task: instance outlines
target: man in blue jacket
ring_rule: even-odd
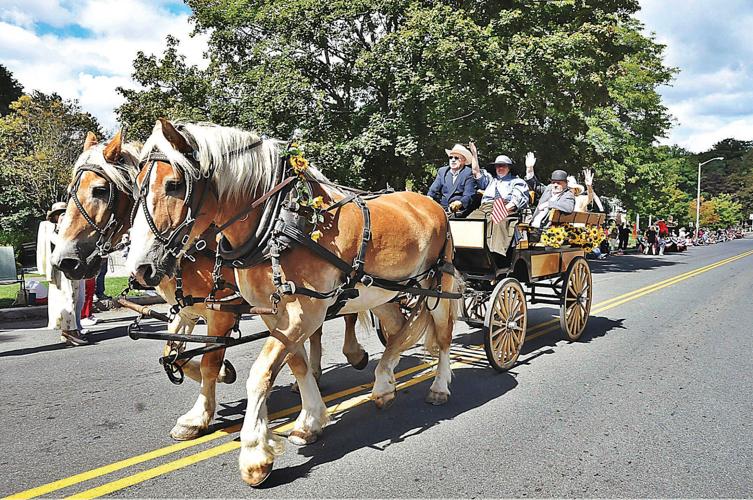
[[[477,185],[471,168],[465,166],[473,163],[473,157],[470,151],[460,144],[456,144],[451,150],[445,150],[449,158],[449,166],[444,166],[439,169],[436,179],[429,189],[427,195],[439,203],[443,208],[448,209],[459,216],[464,217],[473,210],[472,199],[476,193]]]

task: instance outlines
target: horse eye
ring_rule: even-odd
[[[176,193],[181,190],[182,186],[183,186],[183,182],[179,180],[168,180],[165,184],[165,191],[168,193]]]
[[[92,193],[93,197],[100,198],[106,198],[109,194],[109,188],[106,186],[94,186],[92,189]]]

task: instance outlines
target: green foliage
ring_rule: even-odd
[[[738,225],[743,221],[743,216],[742,205],[734,200],[731,194],[723,193],[713,198],[714,207],[719,219],[718,223],[718,227],[725,228]]]
[[[10,104],[20,98],[23,93],[23,88],[4,65],[0,65],[0,116],[4,116],[8,114]]]
[[[45,216],[46,212],[54,202],[66,199],[66,191],[73,165],[81,151],[87,131],[92,131],[101,136],[101,129],[96,119],[87,113],[83,113],[75,101],[64,100],[56,94],[48,95],[36,91],[30,95],[24,95],[10,105],[10,113],[0,119],[0,241],[16,245],[20,242],[31,241],[36,238],[36,222]]]
[[[502,0],[451,1],[389,0],[188,0],[199,31],[210,34],[208,69],[187,66],[172,38],[161,58],[140,53],[134,64],[134,77],[143,90],[120,90],[127,101],[117,112],[138,138],[147,136],[157,116],[198,119],[255,130],[285,139],[300,127],[309,157],[335,180],[375,189],[389,182],[392,186],[425,189],[437,167],[447,161],[443,149],[457,142],[477,141],[484,162],[503,152],[521,160],[527,150],[537,151],[541,176],[556,168],[576,169],[596,165],[602,178],[598,193],[625,195],[627,178],[635,177],[637,161],[630,163],[635,150],[651,147],[651,141],[665,133],[670,120],[654,88],[671,80],[672,70],[664,67],[661,58],[663,47],[641,33],[639,24],[632,16],[639,6],[636,0],[529,2]]]

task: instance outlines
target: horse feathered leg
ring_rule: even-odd
[[[321,339],[322,333],[322,327],[320,326],[309,338],[310,349],[309,362],[309,366],[318,386],[322,371],[321,369],[322,347]],[[295,393],[300,393],[300,389],[297,380],[296,380],[291,387],[291,391]]]
[[[284,441],[268,429],[266,400],[275,378],[285,360],[287,352],[284,345],[276,339],[270,338],[265,343],[261,352],[252,366],[246,386],[247,392],[247,405],[243,424],[240,433],[241,447],[239,459],[239,468],[244,481],[254,487],[260,484],[270,475],[275,458],[284,452]]]
[[[301,396],[302,408],[300,413],[288,438],[291,443],[298,445],[303,445],[315,442],[329,419],[324,403],[312,372],[307,365],[305,348],[301,345],[297,349],[295,354],[288,358],[288,363],[297,381]]]
[[[345,336],[342,351],[349,363],[358,370],[362,370],[367,366],[369,359],[368,354],[358,341],[356,334],[356,324],[358,316],[354,314],[348,314],[344,316],[345,324]]]
[[[170,434],[175,440],[187,440],[196,438],[204,433],[213,419],[216,406],[216,383],[223,364],[224,348],[206,353],[202,357],[200,368],[201,380],[200,393],[193,407],[185,414],[179,417]],[[233,327],[235,319],[231,313],[207,311],[208,335],[213,336],[223,336]]]
[[[394,371],[401,353],[420,339],[429,324],[431,319],[422,302],[418,307],[420,308],[408,321],[401,313],[398,305],[394,303],[389,303],[379,307],[374,310],[385,330],[391,332],[387,339],[387,345],[375,371],[375,381],[372,393],[372,398],[378,408],[385,408],[393,402],[396,393]]]
[[[326,418],[325,407],[317,386],[305,360],[305,350],[300,349],[303,343],[323,321],[326,310],[324,304],[307,300],[303,303],[298,298],[289,300],[281,309],[276,317],[263,317],[274,337],[267,340],[252,367],[247,384],[247,408],[240,435],[241,447],[239,466],[243,480],[254,487],[261,484],[271,472],[274,459],[284,451],[284,442],[270,431],[268,425],[266,400],[276,377],[289,354],[293,356],[290,366],[296,376],[304,375],[298,381],[302,397],[302,415],[296,423],[301,425],[304,430],[320,431]]]

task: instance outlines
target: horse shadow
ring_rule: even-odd
[[[382,451],[391,446],[402,443],[462,414],[482,406],[514,389],[518,385],[513,373],[498,373],[487,367],[478,367],[474,364],[453,370],[452,395],[444,406],[431,406],[422,401],[432,379],[400,391],[393,406],[386,410],[377,410],[372,403],[360,405],[335,416],[318,441],[312,444],[298,448],[299,455],[309,459],[304,463],[277,468],[261,488],[273,488],[307,477],[312,470],[321,465],[336,461],[351,453],[367,447]]]

